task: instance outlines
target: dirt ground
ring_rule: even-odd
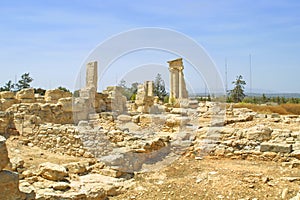
[[[226,158],[206,157],[200,159],[181,157],[176,160],[171,164],[159,170],[146,173],[136,173],[134,177],[135,182],[134,186],[121,195],[108,198],[112,200],[135,199],[143,200],[180,199],[238,199],[242,200],[269,199],[289,199],[295,196],[300,190],[300,166],[293,168],[282,166],[282,163],[278,162],[251,160],[242,160],[240,159],[234,160]],[[60,164],[77,161],[89,161],[93,162],[93,159],[79,158],[63,155],[54,154],[36,147],[30,147],[20,144],[17,137],[10,137],[7,142],[7,146],[9,151],[9,157],[21,157],[25,162],[25,168],[36,169],[40,163],[49,162]],[[248,126],[250,127],[256,122],[246,122],[243,128]],[[279,128],[293,128],[287,124]],[[235,125],[230,126],[235,127]]]
[[[261,161],[240,160],[220,159],[206,157],[200,160],[189,158],[180,158],[170,165],[159,171],[146,173],[140,173],[135,176],[136,185],[123,194],[109,199],[147,199],[151,200],[170,199],[250,199],[289,199],[295,196],[300,189],[300,168],[294,168],[282,167],[280,163]]]

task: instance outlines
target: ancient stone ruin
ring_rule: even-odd
[[[137,107],[137,111],[141,113],[149,113],[150,111],[151,106],[153,106],[154,102],[154,98],[153,91],[154,85],[153,81],[147,81],[143,84],[138,85],[138,89],[136,97],[135,103]]]
[[[169,99],[170,103],[174,103],[172,102],[178,100],[186,99],[188,98],[188,94],[185,83],[183,71],[184,67],[183,65],[182,58],[179,58],[179,59],[168,61],[169,65],[170,77],[170,95]]]
[[[187,102],[183,108],[171,103],[163,103],[157,100],[153,93],[153,81],[147,81],[139,85],[135,101],[126,101],[126,97],[122,93],[122,88],[115,86],[111,86],[101,92],[97,92],[97,62],[88,63],[86,71],[86,86],[78,91],[78,96],[57,89],[46,91],[44,96],[34,94],[34,89],[30,88],[16,92],[0,92],[0,188],[7,188],[0,191],[0,199],[71,199],[75,200],[84,199],[103,199],[120,194],[133,185],[135,172],[142,172],[150,170],[157,165],[165,165],[181,156],[190,158],[201,159],[207,156],[232,159],[252,159],[282,162],[284,167],[300,167],[300,117],[295,115],[261,114],[245,108],[222,107],[219,102],[199,102],[193,98],[189,100],[184,79],[182,59],[170,61],[171,97],[181,104],[182,99]],[[23,156],[26,149],[39,152],[30,160]],[[63,159],[54,163],[47,159],[47,154],[53,154]],[[212,122],[215,116],[219,116],[224,119],[224,127]],[[40,160],[38,164],[32,166],[28,163],[35,159]],[[65,157],[73,161],[65,163]],[[16,157],[10,157],[9,163],[8,153]],[[10,148],[6,148],[6,143],[10,144]]]

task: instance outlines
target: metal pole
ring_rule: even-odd
[[[252,97],[252,59],[251,54],[249,54],[249,58],[250,72],[250,94]]]

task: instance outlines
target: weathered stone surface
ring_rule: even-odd
[[[256,126],[255,126],[245,130],[245,135],[248,140],[261,141],[266,141],[270,139],[271,139],[271,135],[272,131],[269,127],[262,125],[258,125]]]
[[[15,97],[15,96],[14,92],[8,91],[3,91],[1,92],[0,93],[0,98],[5,99],[14,99]]]
[[[108,96],[106,99],[106,107],[107,111],[111,111],[120,114],[124,113],[126,110],[126,98],[122,93],[122,88],[117,86],[113,86],[115,87],[107,87],[107,89],[103,91],[103,94]]]
[[[292,152],[291,155],[292,156],[298,159],[300,159],[300,150],[296,150]]]
[[[145,81],[145,83],[143,84],[138,85],[138,88],[135,103],[137,107],[137,111],[141,113],[148,113],[150,112],[150,108],[154,103],[154,98],[153,93],[154,83],[151,81]]]
[[[182,58],[178,58],[178,59],[170,61],[168,61],[169,65],[170,77],[170,94],[169,103],[175,103],[173,102],[177,100],[175,99],[183,99],[188,98],[188,94],[185,83],[183,71],[184,67],[183,65]]]
[[[58,100],[62,98],[72,97],[71,96],[73,95],[69,92],[66,92],[59,89],[56,89],[52,90],[47,90],[45,94],[45,98],[44,96],[46,102],[49,103],[57,103]]]
[[[4,111],[9,108],[14,104],[18,102],[18,100],[14,99],[0,99],[0,110],[3,110]]]
[[[6,139],[2,136],[0,134],[0,172],[9,162],[8,153],[5,142],[6,142]]]
[[[87,172],[86,164],[85,163],[77,162],[71,162],[73,163],[69,163],[64,165],[63,166],[67,169],[68,173],[73,174],[83,174]]]
[[[34,99],[34,89],[32,88],[26,88],[28,89],[24,89],[18,92],[17,91],[16,97],[18,100],[29,99]]]
[[[24,160],[18,157],[14,157],[10,159],[11,165],[12,163],[12,170],[20,173],[24,171],[25,170],[24,165]]]
[[[120,115],[116,118],[120,121],[123,122],[130,122],[132,119],[132,117],[128,115]]]
[[[97,61],[93,61],[95,62],[90,62],[86,64],[86,86],[87,88],[91,88],[92,87],[97,89],[98,75],[98,68]]]
[[[47,162],[48,163],[43,163],[39,165],[39,175],[46,179],[54,181],[57,181],[64,180],[67,175],[68,177],[68,174],[65,167],[64,167],[60,165],[55,164]]]
[[[68,183],[64,182],[56,182],[58,183],[54,183],[51,187],[55,190],[59,190],[64,191],[68,189],[70,189],[70,185]]]
[[[123,175],[124,174],[120,171],[112,169],[105,168],[103,169],[99,169],[98,172],[100,174],[106,176],[114,177],[117,178]]]
[[[71,112],[73,111],[72,106],[72,97],[68,97],[66,98],[61,98],[58,100],[58,104],[62,106],[62,110],[65,112]]]
[[[290,199],[291,200],[300,200],[300,190],[297,194],[297,195]]]
[[[18,174],[8,171],[4,170],[0,172],[0,195],[0,199],[7,200],[22,200],[26,199],[26,195],[25,194],[20,192],[19,189],[19,181]]]
[[[174,108],[171,110],[171,114],[177,114],[185,116],[187,116],[188,113],[186,109],[182,108]]]
[[[292,150],[292,145],[288,144],[272,143],[265,142],[261,144],[260,151],[263,152],[275,152],[286,153],[290,153]]]

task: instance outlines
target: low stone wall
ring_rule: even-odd
[[[0,136],[0,186],[1,190],[0,195],[0,199],[7,200],[13,200],[17,199],[22,200],[28,199],[29,196],[24,193],[20,192],[19,187],[19,179],[18,174],[4,169],[8,164],[9,163],[8,152],[5,144],[6,140],[4,137]]]
[[[93,157],[93,155],[87,152],[86,148],[85,148],[81,138],[80,137],[78,129],[72,125],[50,124],[41,124],[35,128],[27,131],[25,129],[19,138],[22,143],[29,146],[37,146],[45,150],[48,150],[55,153],[64,154],[80,157],[80,156],[87,157]]]
[[[194,155],[211,155],[229,157],[240,157],[244,158],[248,157],[254,157],[271,160],[286,161],[293,159],[300,159],[300,132],[281,129],[272,129],[265,125],[261,124],[245,129],[227,127],[206,127],[199,130],[196,134],[196,138],[192,150]]]

